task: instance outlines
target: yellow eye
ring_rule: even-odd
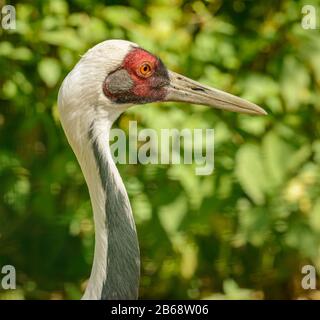
[[[139,70],[140,75],[146,78],[150,76],[151,76],[153,69],[150,63],[149,62],[145,62],[140,65]]]

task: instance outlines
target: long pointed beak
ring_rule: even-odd
[[[167,89],[167,94],[164,100],[169,101],[184,102],[209,106],[215,108],[236,112],[252,114],[266,115],[268,113],[263,109],[255,104],[233,95],[214,88],[211,88],[174,72],[170,71],[169,72],[170,83]]]

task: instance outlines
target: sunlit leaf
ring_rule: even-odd
[[[267,182],[267,176],[262,162],[262,158],[260,150],[258,146],[254,145],[247,144],[242,146],[237,152],[236,165],[236,174],[239,181],[241,185],[244,190],[255,203],[260,204],[264,203],[265,199],[265,193]]]
[[[60,66],[59,62],[55,59],[51,58],[46,58],[42,60],[41,60],[38,66],[38,71],[41,78],[47,85],[49,87],[54,87],[57,83],[59,79],[61,72]]]

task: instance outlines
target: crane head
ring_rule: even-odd
[[[263,115],[267,113],[260,107],[253,103],[223,91],[203,85],[195,81],[167,69],[159,58],[132,42],[121,40],[107,40],[90,49],[82,58],[67,78],[69,82],[62,87],[72,87],[72,100],[78,104],[80,100],[91,98],[91,105],[104,105],[122,112],[127,108],[133,105],[159,101],[171,101],[205,105],[214,108],[243,113]],[[68,96],[64,89],[64,96]],[[77,95],[77,100],[73,98]]]
[[[205,105],[216,108],[245,113],[260,114],[267,114],[264,110],[258,106],[252,103],[232,95],[216,89],[210,88],[188,78],[168,70],[160,59],[142,48],[136,47],[132,47],[124,58],[120,66],[108,74],[103,84],[103,90],[106,96],[111,100],[117,103],[126,103],[139,104],[157,101],[170,101],[185,102]]]

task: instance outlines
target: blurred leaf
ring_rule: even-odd
[[[288,164],[292,154],[291,150],[287,144],[275,133],[275,132],[271,131],[264,137],[262,147],[263,145],[263,153],[265,157],[266,168],[268,169],[269,174],[267,178],[270,184],[276,186],[284,182],[286,174],[288,170]]]
[[[265,193],[267,182],[267,178],[262,162],[262,158],[260,150],[258,146],[248,144],[244,145],[238,150],[236,160],[236,175],[241,185],[244,190],[255,203],[260,204],[264,203],[265,199]]]
[[[60,77],[61,71],[60,65],[58,61],[56,59],[50,58],[46,58],[42,60],[41,60],[39,64],[38,65],[38,71],[41,78],[47,85],[49,87],[54,87],[57,83]]]

